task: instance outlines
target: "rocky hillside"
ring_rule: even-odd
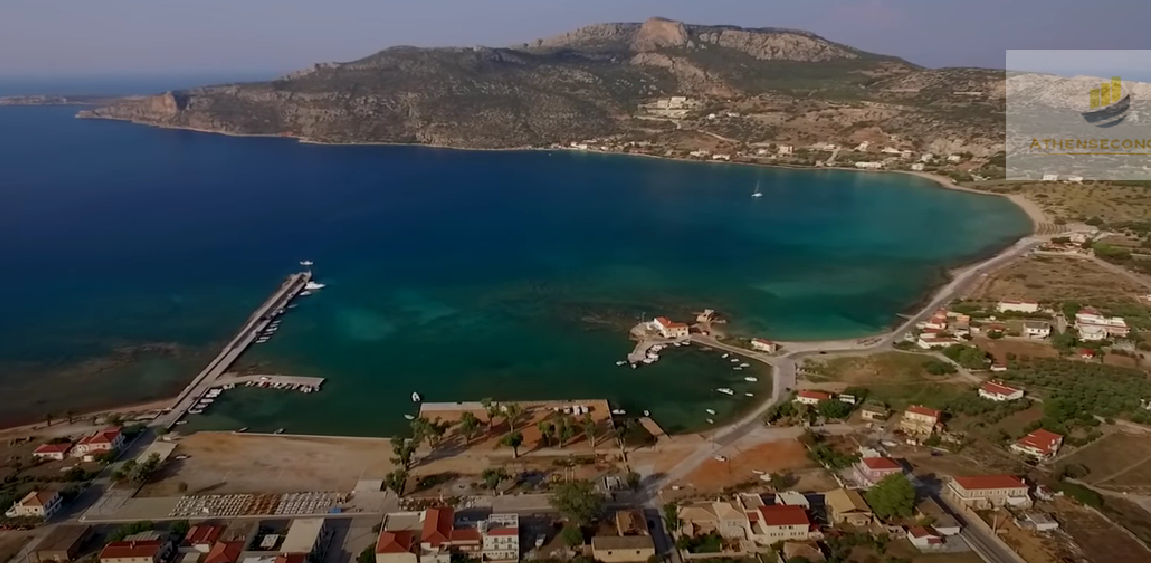
[[[883,132],[929,143],[959,131],[968,132],[971,124],[950,123],[965,118],[945,103],[937,111],[898,85],[918,76],[931,85],[928,90],[951,93],[964,78],[944,71],[926,71],[896,58],[866,53],[806,32],[788,29],[690,25],[655,17],[647,22],[595,25],[514,47],[438,48],[393,47],[353,62],[320,64],[271,82],[213,86],[124,101],[81,113],[82,117],[121,119],[156,125],[243,134],[283,135],[328,142],[406,142],[481,148],[531,146],[645,130],[633,118],[641,101],[672,94],[687,94],[709,103],[755,99],[768,94],[785,104],[875,101],[905,104],[916,117],[904,119]],[[870,117],[865,124],[846,119],[834,131],[848,134],[856,127],[879,128]]]

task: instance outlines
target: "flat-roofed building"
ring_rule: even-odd
[[[615,513],[614,520],[617,535],[597,535],[592,538],[592,549],[596,560],[606,563],[616,563],[646,561],[655,555],[655,547],[649,532],[644,515],[639,510],[623,510]]]
[[[57,526],[35,546],[29,556],[30,563],[46,563],[51,562],[60,563],[75,560],[83,545],[91,537],[91,527],[83,525],[71,525],[63,524]]]
[[[323,560],[331,533],[323,518],[307,518],[293,520],[289,526],[288,530],[279,549],[281,554],[302,554],[305,560],[311,563],[319,563]]]

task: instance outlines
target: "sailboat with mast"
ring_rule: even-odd
[[[756,198],[762,197],[763,195],[761,191],[760,190],[760,184],[757,180],[757,183],[754,191],[751,197]]]

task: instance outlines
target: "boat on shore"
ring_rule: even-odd
[[[284,433],[285,429],[283,428],[279,428],[272,433],[275,435],[279,435]]]

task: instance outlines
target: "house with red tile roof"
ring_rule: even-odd
[[[900,429],[905,433],[915,438],[922,438],[929,437],[939,429],[942,412],[936,409],[933,409],[918,405],[906,408],[900,421]]]
[[[100,563],[157,563],[167,559],[173,550],[171,542],[160,540],[153,540],[149,541],[121,541],[109,543],[102,548],[99,555]]]
[[[375,549],[375,557],[376,563],[418,563],[419,544],[416,540],[416,534],[411,531],[402,530],[398,531],[381,531]]]
[[[182,544],[195,550],[204,553],[208,553],[217,542],[225,527],[221,526],[201,523],[191,526],[186,534]]]
[[[39,460],[45,459],[62,460],[65,458],[72,447],[72,443],[61,443],[59,444],[44,444],[37,447],[33,453],[34,457]]]
[[[1003,383],[997,380],[989,380],[981,385],[978,392],[980,397],[995,401],[1010,401],[1019,399],[1024,396],[1024,389],[1010,386]]]
[[[686,323],[674,322],[661,315],[653,321],[654,325],[664,338],[685,338],[689,336],[689,327]]]
[[[49,491],[30,491],[23,497],[9,508],[4,514],[10,517],[37,517],[47,519],[54,515],[63,505],[63,498],[58,493]]]
[[[794,402],[811,406],[816,406],[822,401],[828,400],[832,398],[831,394],[825,391],[801,389],[797,393]]]
[[[421,512],[392,513],[385,517],[376,547],[376,563],[411,563],[417,561],[445,563],[451,559],[451,554],[458,553],[473,559],[481,559],[485,561],[518,561],[520,556],[519,529],[518,514],[490,514],[486,520],[457,525],[454,509],[450,507],[433,507]]]
[[[1028,492],[1028,485],[1022,478],[1012,475],[994,474],[990,475],[956,476],[943,490],[943,495],[946,500],[962,507],[980,510],[1008,505],[1025,507],[1030,506],[1032,502]]]
[[[80,439],[72,450],[72,454],[77,457],[81,457],[109,452],[114,450],[122,446],[124,438],[119,428],[115,427],[108,427],[93,434]]]
[[[864,485],[871,486],[877,483],[889,475],[903,473],[903,467],[891,458],[880,456],[873,457],[863,457],[854,467],[857,476]]]
[[[778,351],[779,347],[777,343],[769,340],[758,338],[752,338],[750,345],[753,350],[769,353],[773,353]]]
[[[227,542],[216,542],[211,548],[201,563],[238,563],[245,546],[245,542],[241,541],[229,541]]]
[[[1063,436],[1049,431],[1039,427],[1010,446],[1011,450],[1020,454],[1032,457],[1039,461],[1046,461],[1055,456],[1063,442]]]
[[[944,543],[942,536],[929,526],[912,526],[907,529],[907,535],[910,542],[918,549],[922,551],[927,551],[941,549]]]
[[[768,545],[781,541],[804,541],[812,538],[812,529],[811,522],[806,511],[802,506],[794,505],[773,504],[756,506],[754,511],[748,511],[748,539],[763,545]]]

